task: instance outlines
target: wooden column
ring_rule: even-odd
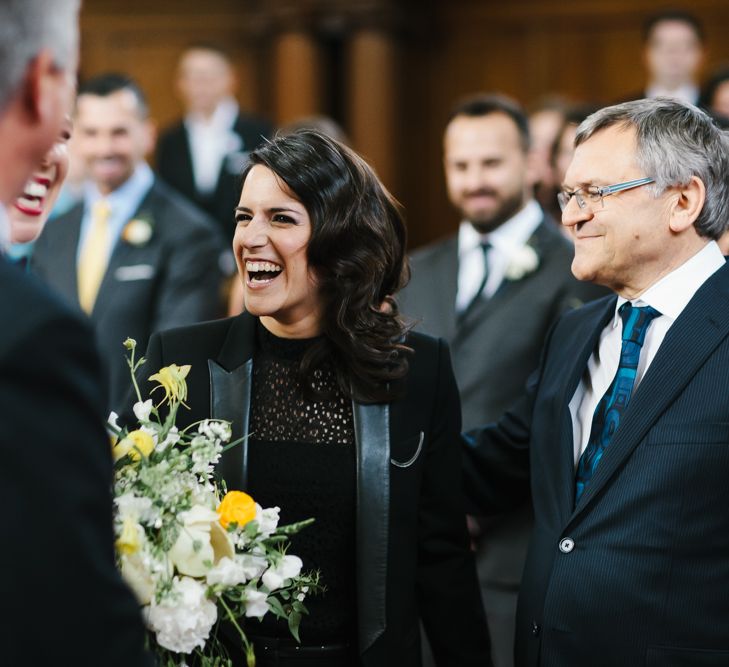
[[[305,31],[284,31],[277,36],[274,49],[273,86],[274,117],[277,124],[282,125],[304,116],[308,116],[321,111],[320,102],[322,95],[322,85],[321,76],[322,66],[320,50],[313,36]]]
[[[368,159],[385,185],[393,191],[397,190],[397,166],[398,140],[395,121],[397,114],[396,83],[397,49],[393,39],[386,31],[374,28],[363,28],[352,33],[348,49],[346,85],[348,127],[354,147]]]

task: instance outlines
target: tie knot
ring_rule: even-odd
[[[654,319],[662,314],[651,306],[637,307],[633,306],[630,302],[626,302],[619,308],[619,313],[623,322],[622,340],[634,342],[642,347],[649,324]]]
[[[105,221],[110,217],[111,211],[111,206],[108,201],[104,199],[101,199],[94,203],[92,208],[93,218],[98,219]]]

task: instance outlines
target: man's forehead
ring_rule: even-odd
[[[619,177],[636,167],[637,148],[635,127],[631,126],[624,126],[615,125],[599,130],[575,148],[574,155],[565,175],[565,184],[570,185],[598,182],[615,177]]]
[[[111,115],[116,118],[121,117],[129,117],[141,121],[138,100],[131,90],[120,90],[107,95],[97,95],[83,92],[78,98],[76,107],[77,111],[77,117],[86,120],[101,121],[110,120]]]
[[[505,151],[520,150],[521,144],[518,128],[512,119],[504,113],[498,112],[476,117],[464,116],[457,116],[448,126],[444,135],[444,150],[446,155],[460,153],[472,155],[495,153],[500,154]]]

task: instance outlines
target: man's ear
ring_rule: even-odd
[[[57,86],[57,78],[63,74],[55,65],[50,50],[44,48],[28,63],[22,85],[22,107],[30,124],[37,124],[52,116],[57,103],[54,86]]]
[[[702,180],[695,176],[693,176],[687,185],[675,188],[678,195],[670,212],[669,226],[672,232],[678,233],[682,232],[691,227],[699,216],[704,206],[706,195],[705,186]]]

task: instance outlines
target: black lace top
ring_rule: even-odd
[[[338,390],[332,371],[325,368],[316,374],[314,383],[334,398],[313,400],[305,398],[303,382],[298,373],[298,367],[304,353],[314,340],[278,339],[259,324],[257,334],[257,351],[253,359],[253,376],[249,436],[249,491],[262,507],[281,506],[280,524],[289,523],[313,517],[316,522],[292,537],[290,551],[302,558],[305,570],[320,570],[322,583],[328,588],[322,596],[309,596],[305,602],[310,614],[302,620],[300,634],[303,645],[323,643],[356,643],[355,526],[356,465],[352,408],[351,401]],[[253,622],[248,624],[251,635],[290,638],[286,623],[268,613],[260,624]]]

